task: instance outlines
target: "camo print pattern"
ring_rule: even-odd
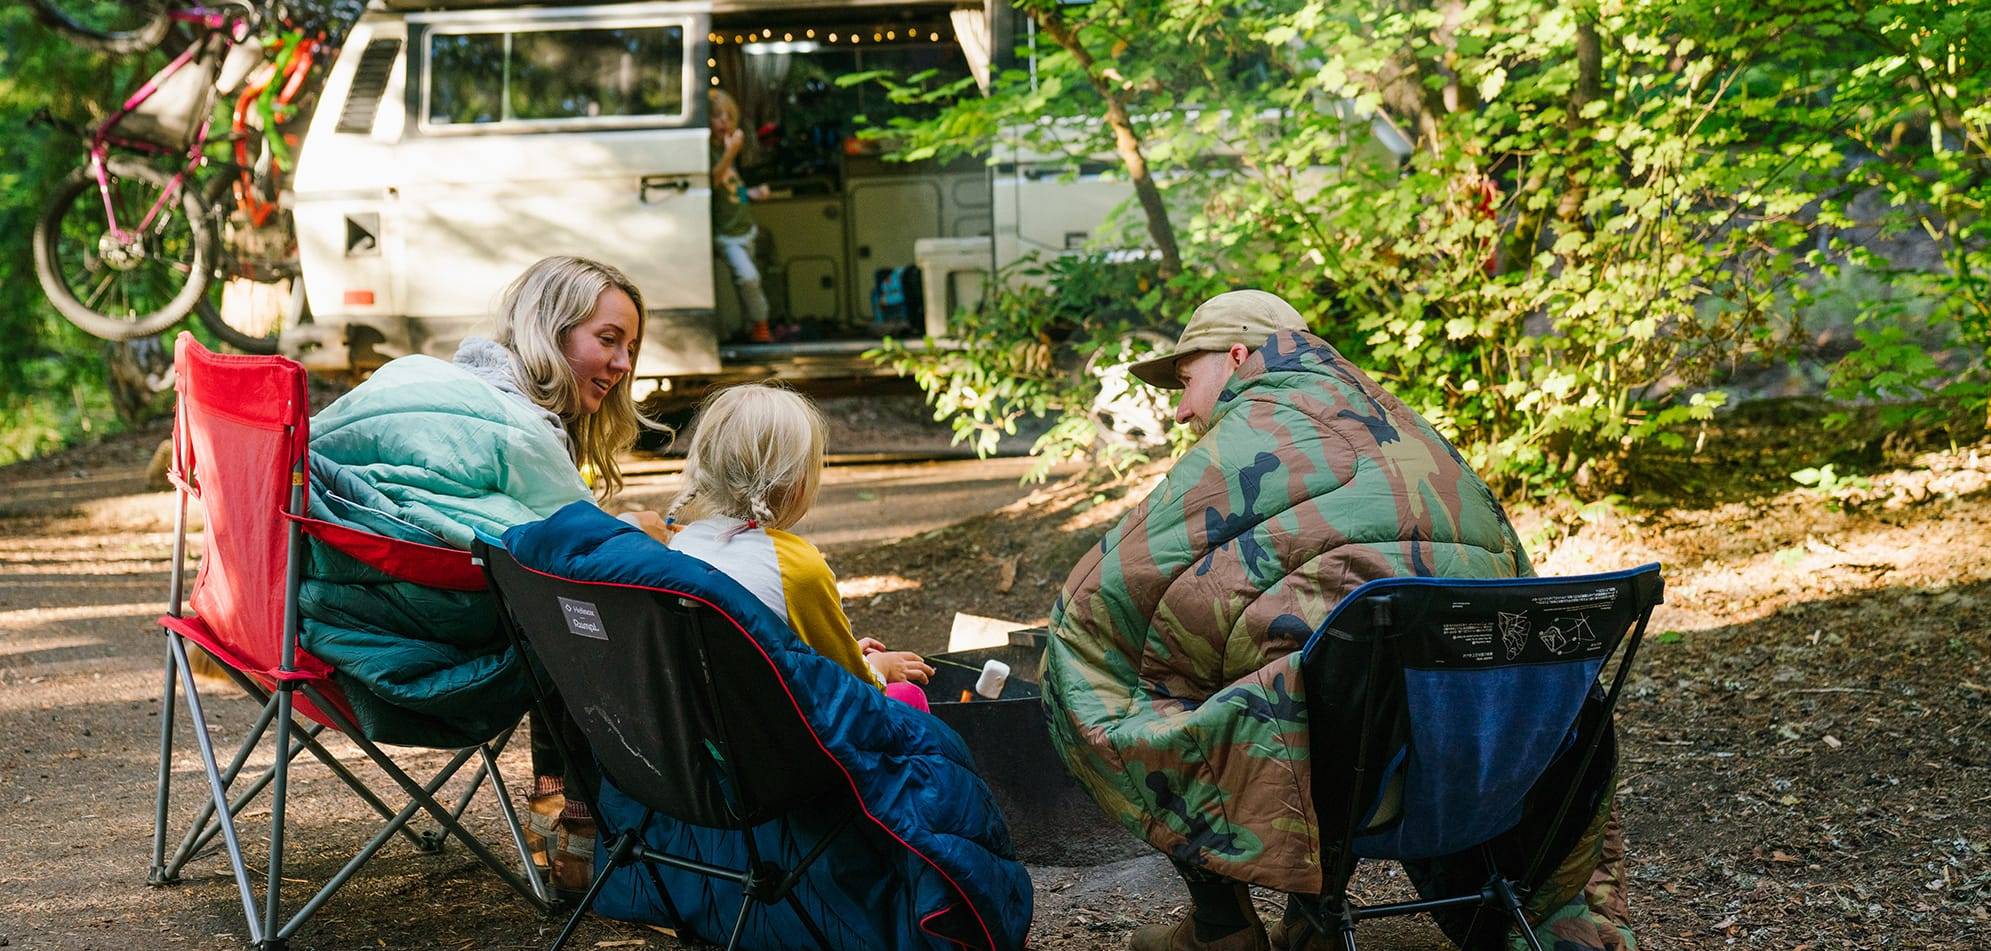
[[[1542,946],[1560,951],[1637,951],[1624,890],[1625,854],[1622,828],[1612,804],[1616,782],[1613,776],[1613,786],[1579,844],[1538,891],[1527,909],[1533,921],[1539,913],[1536,905],[1544,896],[1569,894],[1571,882],[1581,882],[1580,892],[1539,922],[1534,930]],[[1507,951],[1527,951],[1525,941],[1518,934],[1510,937]]]
[[[1281,891],[1312,894],[1323,888],[1307,761],[1308,739],[1298,649],[1344,595],[1368,580],[1402,575],[1499,578],[1533,573],[1501,506],[1453,448],[1424,421],[1311,333],[1276,333],[1236,371],[1217,401],[1210,430],[1072,572],[1052,611],[1044,700],[1052,736],[1070,771],[1115,819],[1178,862]]]

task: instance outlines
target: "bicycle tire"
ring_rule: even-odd
[[[29,0],[39,19],[74,42],[96,50],[119,55],[137,53],[156,48],[168,34],[172,22],[164,5],[150,0],[134,0],[121,6],[136,12],[139,18],[132,20],[130,25],[120,22],[116,28],[105,27],[79,17],[67,5],[51,0]]]
[[[219,308],[204,296],[194,309],[195,314],[206,328],[229,346],[246,353],[265,355],[277,353],[282,330],[303,322],[308,314],[301,278],[292,278],[293,283],[283,316],[272,324],[268,333],[260,336],[251,334],[228,323]]]
[[[282,331],[307,319],[308,310],[303,301],[302,279],[297,264],[294,237],[289,246],[290,254],[280,260],[242,256],[229,240],[231,217],[237,201],[233,190],[240,168],[225,164],[222,174],[209,179],[205,187],[208,213],[214,236],[214,280],[194,307],[194,315],[220,340],[240,351],[255,354],[276,354]],[[215,301],[217,286],[225,291],[228,281],[241,277],[263,285],[289,279],[293,287],[279,318],[265,327],[241,328],[232,325]],[[281,211],[277,226],[283,233],[295,236],[289,211]]]
[[[92,303],[78,297],[63,275],[61,264],[69,255],[63,254],[64,223],[76,201],[98,202],[97,181],[86,165],[63,180],[36,225],[33,240],[35,271],[45,296],[60,314],[84,331],[105,340],[127,340],[159,334],[185,318],[203,297],[210,279],[214,244],[204,201],[195,187],[181,187],[177,212],[185,217],[191,254],[185,273],[185,281],[163,305],[143,313],[132,312],[122,317],[103,312]],[[163,190],[171,185],[171,176],[143,162],[126,158],[112,158],[107,161],[108,172],[115,179],[137,179]],[[174,209],[166,209],[169,222]]]

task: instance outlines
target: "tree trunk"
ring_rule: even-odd
[[[1569,119],[1571,129],[1579,144],[1587,140],[1592,122],[1582,114],[1586,106],[1602,97],[1602,46],[1597,27],[1597,12],[1593,7],[1578,11],[1575,50],[1579,78],[1571,93]],[[1558,216],[1565,226],[1578,227],[1581,208],[1587,195],[1587,189],[1572,176],[1558,205]]]
[[[1162,196],[1150,172],[1142,150],[1142,142],[1134,128],[1124,98],[1105,77],[1095,70],[1095,59],[1083,45],[1074,30],[1052,9],[1034,11],[1040,25],[1052,39],[1073,56],[1106,104],[1106,119],[1114,134],[1116,152],[1124,164],[1146,218],[1149,233],[1161,255],[1161,275],[1165,280],[1181,272],[1180,253]]]

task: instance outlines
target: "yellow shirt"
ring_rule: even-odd
[[[744,520],[715,515],[687,525],[669,544],[673,549],[704,561],[737,581],[788,623],[798,636],[814,650],[880,689],[884,686],[863,657],[837,592],[835,577],[819,550],[802,538],[786,531],[746,527]]]

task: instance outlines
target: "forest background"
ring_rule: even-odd
[[[1825,399],[1825,426],[1879,413],[1878,426],[1975,443],[1991,421],[1991,218],[1991,4],[1950,0],[1845,3],[1727,0],[1649,3],[1094,0],[1018,0],[1008,37],[1022,50],[1000,61],[987,90],[930,76],[862,76],[932,110],[928,119],[896,119],[869,132],[900,158],[955,157],[997,140],[1130,182],[1135,195],[1093,249],[1025,265],[1032,275],[955,321],[968,347],[926,354],[888,343],[877,355],[915,378],[962,438],[984,449],[1033,416],[1053,421],[1037,448],[1046,466],[1077,456],[1116,470],[1156,454],[1151,409],[1113,368],[1163,341],[1196,304],[1218,290],[1254,285],[1290,299],[1322,335],[1434,422],[1508,497],[1597,499],[1633,489],[1630,462],[1642,451],[1690,453],[1703,447],[1709,420],[1742,397],[1801,394]],[[24,4],[0,12],[0,304],[0,464],[121,428],[103,379],[111,348],[69,326],[41,299],[28,243],[45,195],[82,160],[78,144],[34,115],[87,124],[159,64],[85,53],[39,25]],[[1843,475],[1823,460],[1800,475],[1826,487]],[[353,0],[308,0],[334,18],[357,12]]]

